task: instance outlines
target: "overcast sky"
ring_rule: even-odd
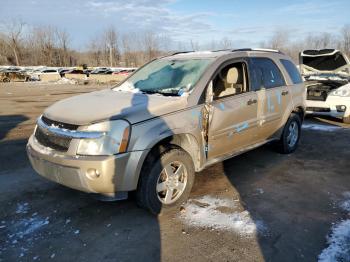
[[[281,29],[291,30],[296,39],[304,37],[308,32],[337,32],[345,24],[350,23],[349,13],[350,7],[350,0],[298,0],[294,1],[274,0],[270,1],[252,0],[239,1],[235,0],[136,0],[0,0],[0,23],[5,23],[9,20],[19,19],[25,22],[28,26],[51,25],[67,30],[71,34],[72,43],[75,48],[85,48],[87,42],[100,31],[113,24],[120,33],[131,31],[136,32],[145,30],[162,33],[178,41],[188,42],[193,41],[203,43],[218,40],[225,36],[232,40],[239,47],[253,47],[258,46],[260,42],[268,39],[274,31]]]

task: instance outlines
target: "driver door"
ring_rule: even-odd
[[[237,60],[229,63],[225,63],[214,77],[212,81],[212,101],[207,104],[209,113],[207,143],[207,154],[208,160],[210,160],[227,155],[230,155],[245,149],[248,146],[257,142],[257,113],[258,97],[255,91],[249,91],[249,84],[247,70],[247,63],[243,60]]]

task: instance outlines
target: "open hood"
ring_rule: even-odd
[[[345,54],[338,50],[332,49],[324,49],[320,50],[306,50],[300,53],[300,67],[302,75],[307,76],[313,75],[328,74],[338,74],[344,76],[350,76],[350,64],[348,59]]]
[[[113,118],[113,119],[120,118],[127,119],[130,123],[134,123],[146,120],[150,118],[160,116],[186,107],[187,103],[187,97],[155,95],[135,94],[130,92],[114,91],[110,89],[105,90],[84,94],[68,98],[55,103],[44,111],[44,116],[52,120],[69,124],[85,125]]]

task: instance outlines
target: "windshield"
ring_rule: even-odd
[[[112,90],[119,91],[126,91],[148,93],[157,93],[165,95],[180,95],[191,90],[197,82],[211,61],[213,59],[199,59],[177,60],[155,60],[134,73],[128,80]]]

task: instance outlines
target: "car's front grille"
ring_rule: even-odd
[[[318,112],[329,112],[331,111],[330,108],[313,107],[307,107],[306,109],[307,111]]]
[[[67,152],[71,141],[72,141],[72,138],[68,137],[61,136],[54,133],[46,130],[38,125],[35,133],[35,137],[38,142],[42,145],[46,147],[50,148],[54,150],[63,152]],[[73,130],[77,130],[79,126],[77,125],[68,124],[52,120],[49,119],[43,116],[42,117],[41,119],[43,123],[49,127],[55,126],[57,128]]]

